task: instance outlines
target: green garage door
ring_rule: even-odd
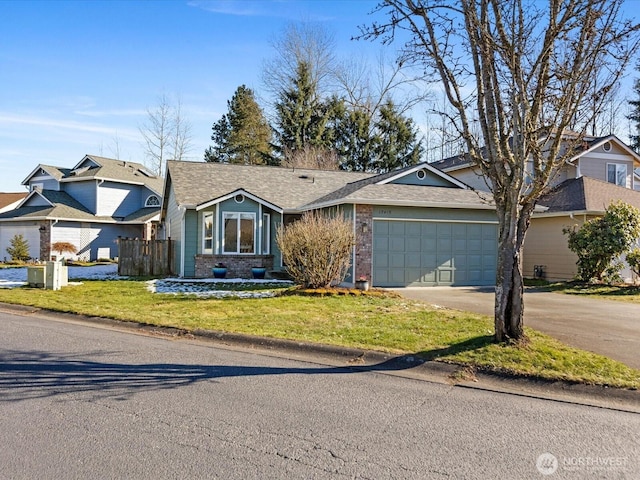
[[[373,285],[383,287],[454,285],[469,285],[478,286],[495,284],[497,241],[497,225],[482,223],[466,223],[413,221],[375,220],[373,226]]]

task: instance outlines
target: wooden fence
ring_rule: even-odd
[[[127,276],[166,276],[174,274],[173,267],[174,263],[173,259],[174,251],[173,241],[169,239],[167,240],[143,240],[135,238],[119,238],[118,275]]]

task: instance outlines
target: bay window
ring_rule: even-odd
[[[255,217],[255,213],[223,212],[223,253],[240,254],[255,254],[255,225],[256,221]]]

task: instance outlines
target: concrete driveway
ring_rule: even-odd
[[[613,358],[640,370],[640,306],[635,304],[540,291],[536,289],[527,289],[525,293],[525,325],[548,334],[567,344]],[[407,298],[456,309],[493,316],[494,302],[494,289],[485,287],[440,287],[410,288],[391,289]]]

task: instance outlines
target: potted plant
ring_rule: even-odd
[[[214,264],[213,273],[214,278],[225,278],[227,273],[227,269],[226,265],[220,262]]]
[[[369,289],[369,282],[366,276],[362,275],[355,281],[355,288],[359,290],[363,290],[365,291]]]
[[[261,266],[256,266],[258,267],[252,267],[251,272],[252,270],[252,275],[254,279],[264,279],[265,277],[266,272],[266,268]]]

